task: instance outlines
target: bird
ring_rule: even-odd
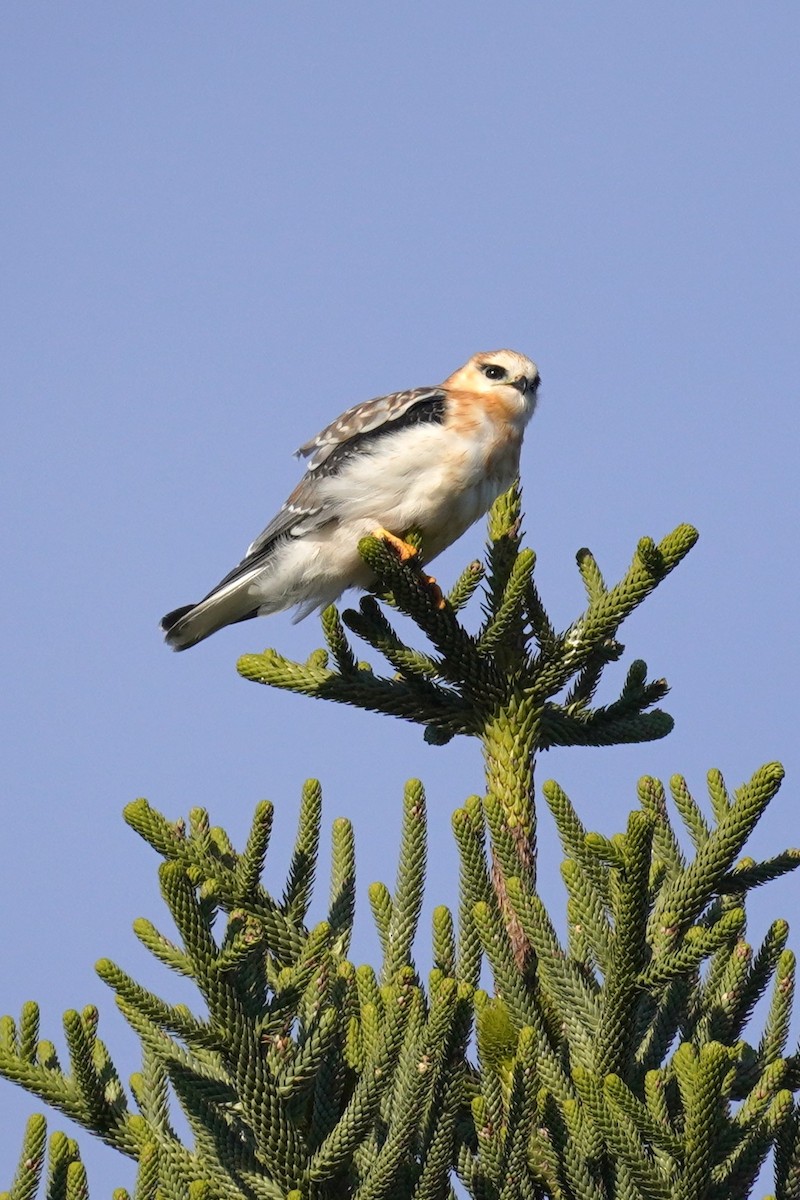
[[[438,386],[414,388],[371,399],[349,408],[295,453],[308,461],[306,473],[262,533],[251,543],[241,561],[199,602],[174,609],[160,620],[167,644],[179,652],[193,646],[227,625],[295,607],[295,622],[335,602],[349,588],[368,589],[376,580],[358,552],[358,541],[369,534],[385,539],[406,559],[416,552],[403,538],[414,529],[422,535],[421,562],[429,562],[459,538],[513,482],[518,474],[523,433],[535,410],[540,377],[536,363],[518,352],[507,349],[477,353]]]

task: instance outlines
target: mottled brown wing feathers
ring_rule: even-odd
[[[445,393],[439,388],[425,387],[398,392],[366,401],[347,410],[315,437],[298,449],[297,456],[309,458],[308,471],[316,470],[337,448],[354,438],[377,430],[398,420],[411,408],[429,399],[444,398]]]
[[[307,471],[278,513],[251,545],[242,561],[215,587],[214,592],[266,564],[275,541],[282,536],[301,536],[335,518],[335,514],[328,512],[320,494],[319,484],[324,477],[338,472],[351,456],[378,438],[419,422],[441,422],[444,418],[446,394],[441,388],[419,388],[373,399],[349,409],[311,441],[305,444],[297,453],[310,458]]]

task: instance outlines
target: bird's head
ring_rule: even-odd
[[[446,380],[446,386],[456,390],[462,390],[490,398],[502,399],[505,403],[529,417],[535,408],[536,396],[540,381],[539,371],[535,363],[524,355],[508,349],[478,353]]]

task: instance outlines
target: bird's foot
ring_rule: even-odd
[[[445,608],[446,602],[442,591],[436,581],[435,577],[423,573],[423,578],[426,585],[429,589],[434,604],[437,609],[441,610]]]
[[[381,527],[373,531],[373,536],[382,540],[393,548],[401,562],[407,562],[417,557],[418,553],[417,549],[412,545]],[[420,574],[425,585],[430,591],[433,602],[436,608],[442,610],[446,604],[444,596],[437,583],[435,578],[421,570]]]
[[[393,548],[401,562],[405,562],[417,556],[417,551],[414,546],[381,527],[373,531],[373,536],[387,543]]]

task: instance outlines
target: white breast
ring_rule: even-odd
[[[501,436],[495,424],[488,418],[464,435],[447,426],[422,425],[382,438],[353,458],[340,473],[319,481],[320,499],[346,523],[365,523],[365,533],[379,526],[399,534],[417,526],[427,536],[425,542],[426,559],[433,557],[458,537],[488,509],[494,499],[511,484],[518,470],[519,440]]]

